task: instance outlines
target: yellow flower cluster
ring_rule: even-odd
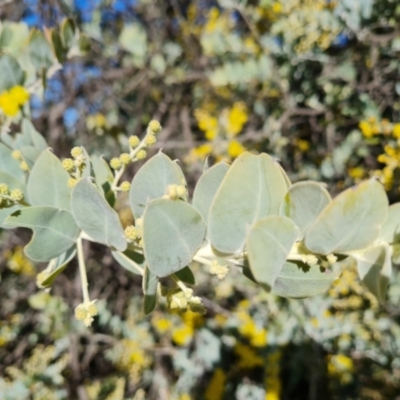
[[[198,127],[204,132],[206,140],[212,141],[217,137],[218,133],[218,119],[215,117],[210,115],[208,111],[201,109],[196,109],[194,114],[198,124]]]
[[[94,319],[93,317],[97,315],[98,313],[97,307],[95,304],[96,300],[94,300],[87,303],[82,303],[78,305],[75,309],[75,318],[80,321],[84,321],[83,322],[86,327],[92,326],[91,325]]]
[[[392,136],[397,139],[400,138],[400,123],[392,123],[387,119],[383,119],[379,121],[376,117],[369,117],[368,119],[360,120],[359,127],[361,131],[366,138],[370,138],[374,136],[379,135]]]
[[[234,352],[238,358],[237,364],[236,364],[239,369],[252,369],[257,367],[261,367],[265,364],[263,358],[259,355],[257,351],[248,345],[238,342],[234,348]]]
[[[7,265],[9,269],[18,274],[27,275],[31,276],[35,274],[35,267],[31,262],[25,255],[21,246],[18,246],[13,249],[13,251],[7,249],[4,253],[4,257],[7,261]]]
[[[243,337],[247,339],[252,346],[257,347],[265,347],[267,343],[267,332],[264,328],[260,328],[253,319],[246,311],[240,311],[236,314],[238,318],[241,323],[239,327],[239,332]]]
[[[331,378],[334,378],[339,380],[341,384],[347,384],[351,382],[353,378],[352,375],[355,369],[353,362],[351,358],[342,354],[337,354],[339,355],[334,355],[328,356],[328,373]]]
[[[100,113],[95,113],[97,114],[90,115],[87,117],[86,122],[87,129],[90,131],[94,131],[99,136],[103,135],[105,131],[111,127],[105,115]]]
[[[195,116],[199,129],[203,131],[207,141],[211,142],[199,146],[192,150],[187,158],[186,162],[194,162],[200,160],[204,160],[208,155],[212,154],[218,161],[226,157],[233,159],[237,157],[247,149],[238,141],[234,139],[242,130],[248,119],[248,112],[244,102],[235,102],[231,108],[225,108],[218,117],[214,115],[208,110],[200,108],[194,111]]]
[[[160,335],[163,335],[172,329],[172,324],[171,320],[166,318],[159,315],[155,315],[152,319],[152,324],[155,329]]]
[[[118,368],[125,371],[128,371],[133,381],[136,381],[139,377],[140,371],[150,367],[152,359],[143,347],[143,343],[139,340],[127,339],[122,339],[118,344],[117,349],[119,353],[118,359],[116,363]]]
[[[381,178],[386,190],[392,189],[394,182],[394,171],[400,167],[400,149],[399,144],[400,140],[399,138],[396,144],[389,144],[384,146],[384,153],[379,155],[377,159],[379,162],[385,164],[385,167],[382,168],[382,170],[375,171],[375,175]]]
[[[172,336],[173,341],[179,346],[184,346],[190,341],[194,334],[196,330],[200,328],[204,323],[204,318],[199,314],[189,310],[182,314],[182,324],[179,326],[173,329]]]
[[[120,377],[122,378],[117,378],[113,392],[108,395],[106,399],[107,400],[120,400],[124,399],[125,392],[126,380],[124,377]]]
[[[395,123],[391,122],[387,119],[378,120],[376,117],[371,117],[360,121],[359,128],[366,139],[371,139],[380,136],[386,143],[383,148],[384,152],[377,157],[377,161],[385,165],[382,169],[375,171],[374,175],[379,177],[384,185],[386,190],[391,190],[394,184],[395,171],[400,167],[400,122]],[[365,176],[365,171],[359,168],[354,169],[349,171],[350,175],[355,178],[359,176],[361,178]]]
[[[224,392],[226,380],[226,373],[220,368],[216,368],[210,381],[206,389],[204,396],[205,400],[222,400]]]
[[[359,279],[355,264],[352,264],[344,267],[341,277],[335,281],[329,291],[329,294],[334,300],[332,304],[335,309],[340,310],[356,310],[363,309],[365,300],[369,302],[369,306],[372,310],[376,310],[379,308],[379,304],[377,300],[362,284]]]
[[[214,7],[212,7],[209,11],[207,17],[207,21],[205,25],[204,26],[203,31],[207,33],[211,33],[216,31],[225,32],[228,30],[230,23],[228,16],[224,14],[221,15],[221,14],[218,8]]]
[[[17,115],[20,109],[20,107],[24,105],[29,99],[29,93],[24,87],[20,86],[13,86],[10,90],[0,93],[0,108],[3,113],[8,117],[13,117]]]
[[[233,104],[232,109],[225,109],[223,112],[223,120],[226,131],[229,136],[234,136],[238,135],[241,131],[244,125],[248,119],[248,115],[246,105],[242,102],[237,102]]]
[[[323,50],[327,49],[342,30],[341,26],[337,19],[330,15],[333,3],[325,0],[289,0],[285,1],[274,2],[273,8],[279,12],[280,19],[274,25],[272,29],[272,33],[283,35],[285,42],[294,44],[294,50],[298,53],[304,53],[313,50],[316,46]]]
[[[268,354],[266,363],[265,374],[266,393],[265,400],[280,400],[281,396],[282,385],[280,378],[280,363],[281,353],[278,349]]]

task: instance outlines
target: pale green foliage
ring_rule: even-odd
[[[7,227],[24,227],[32,229],[34,233],[31,242],[25,247],[25,252],[28,257],[35,261],[49,261],[59,256],[71,247],[79,236],[79,229],[72,215],[69,211],[47,206],[31,206],[22,209],[14,213],[5,220],[4,225]]]
[[[84,178],[77,183],[72,191],[71,204],[72,213],[78,225],[84,233],[88,235],[90,239],[121,251],[125,250],[127,246],[121,223],[115,210],[113,210],[102,196],[96,187],[90,182],[90,178]]]
[[[133,178],[129,192],[129,201],[136,225],[124,229],[113,206],[121,187],[120,180],[128,164],[147,157],[147,148],[155,143],[155,134],[162,129],[158,121],[151,121],[142,141],[128,139],[129,151],[113,158],[109,165],[103,158],[89,155],[84,147],[74,147],[71,152],[73,159],[63,163],[48,148],[44,139],[27,119],[22,119],[21,132],[13,136],[2,128],[0,151],[0,183],[6,184],[10,191],[21,191],[24,197],[2,194],[0,222],[4,228],[27,227],[33,230],[33,238],[24,251],[35,261],[49,261],[48,267],[38,275],[37,284],[47,288],[77,253],[79,263],[83,294],[83,309],[90,304],[82,244],[83,238],[109,246],[113,256],[128,271],[143,275],[145,313],[151,312],[157,304],[157,292],[164,296],[172,308],[189,308],[202,312],[201,300],[184,283],[194,284],[194,277],[188,266],[194,261],[208,266],[210,272],[222,279],[234,265],[241,267],[244,274],[265,289],[287,297],[307,297],[327,289],[335,277],[338,257],[352,256],[357,262],[360,277],[379,300],[383,302],[391,270],[391,254],[397,255],[397,226],[393,221],[397,215],[397,208],[391,207],[388,220],[388,201],[382,186],[376,181],[370,180],[346,191],[333,200],[319,182],[303,182],[293,185],[279,163],[266,154],[243,153],[231,165],[220,163],[206,170],[196,186],[191,206],[188,197],[186,180],[178,164],[160,152],[145,163]],[[75,28],[71,20],[65,20],[58,31],[52,30],[49,38],[37,30],[31,34],[26,51],[31,59],[31,69],[24,72],[20,63],[13,55],[18,55],[22,41],[2,43],[11,53],[0,56],[0,70],[8,72],[3,89],[25,84],[25,76],[33,81],[36,74],[47,72],[70,54],[76,40]],[[120,37],[120,43],[139,67],[145,62],[147,36],[139,23],[124,27]],[[217,82],[218,71],[214,70],[211,79],[217,86],[242,80],[242,69],[239,64],[224,75],[229,82]],[[151,61],[156,73],[164,73],[164,57],[160,54]],[[175,282],[174,290],[159,289],[159,278],[169,277]],[[260,56],[261,70],[256,64],[254,71],[268,71],[269,58]],[[20,30],[20,25],[4,25],[1,29]],[[205,35],[201,44],[211,47]],[[250,73],[245,79],[254,79]],[[11,51],[17,45],[18,51]]]
[[[146,208],[143,219],[143,230],[144,254],[150,270],[157,276],[162,277],[170,275],[184,268],[187,264],[191,262],[196,252],[200,247],[205,236],[206,225],[198,211],[192,206],[182,201],[176,201],[168,199],[155,199],[150,202]]]
[[[351,256],[356,260],[360,277],[371,292],[383,303],[392,268],[391,256],[397,243],[397,204],[388,209],[388,200],[381,184],[372,179],[347,190],[332,200],[324,187],[319,182],[303,182],[292,185],[282,167],[267,154],[242,153],[231,165],[220,163],[206,170],[196,186],[192,206],[188,203],[185,178],[178,164],[160,152],[145,163],[132,180],[129,198],[136,225],[129,227],[135,234],[128,246],[123,227],[112,205],[118,193],[118,181],[122,175],[119,170],[112,172],[104,159],[90,156],[83,147],[75,147],[73,151],[75,170],[68,173],[63,169],[61,161],[47,148],[34,157],[28,180],[28,189],[15,175],[15,163],[0,171],[0,179],[12,189],[22,189],[25,203],[14,202],[21,209],[4,219],[3,227],[28,227],[35,233],[24,252],[35,261],[50,261],[49,265],[38,277],[38,286],[48,287],[77,252],[80,266],[84,300],[82,307],[90,304],[81,241],[87,239],[110,247],[114,258],[129,271],[143,275],[144,309],[148,314],[156,307],[158,291],[172,308],[189,308],[203,313],[201,301],[184,283],[194,284],[193,274],[187,266],[196,261],[210,267],[210,272],[223,279],[233,265],[239,265],[245,275],[265,289],[285,297],[298,298],[311,296],[326,290],[338,276],[339,260]],[[25,133],[15,139],[7,137],[9,144],[24,140],[37,150],[44,145],[36,138],[38,134],[25,124]],[[172,277],[176,285],[175,289],[159,289],[159,278]],[[10,160],[13,149],[2,145],[1,152]],[[71,192],[68,186],[69,173],[77,182]]]
[[[247,237],[247,245],[249,262],[254,278],[264,287],[268,290],[270,290],[279,274],[298,236],[298,229],[293,221],[288,218],[274,215],[263,218],[256,222],[252,227]]]

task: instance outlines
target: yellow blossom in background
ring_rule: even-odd
[[[352,167],[354,168],[350,168],[348,172],[351,177],[356,180],[360,179],[364,177],[366,172],[364,168],[362,167]]]
[[[193,328],[187,325],[185,325],[178,327],[174,328],[174,329],[172,333],[172,338],[175,343],[179,346],[183,346],[189,343],[189,342],[193,336],[194,332]]]
[[[87,117],[86,122],[87,128],[90,130],[107,128],[108,126],[108,122],[104,114],[98,113],[94,114]]]
[[[16,103],[21,106],[25,104],[29,99],[29,94],[27,90],[24,87],[20,86],[13,86],[9,91],[9,95],[12,100]]]
[[[126,382],[125,378],[121,377],[123,378],[119,378],[116,380],[115,387],[112,393],[111,393],[107,396],[106,400],[120,400],[124,399],[125,388]]]
[[[359,127],[361,131],[366,138],[369,138],[373,136],[374,134],[373,124],[372,126],[368,121],[364,120],[359,123]]]
[[[183,346],[189,343],[193,336],[196,330],[203,326],[205,321],[203,316],[195,312],[188,310],[181,315],[182,320],[182,324],[174,328],[172,332],[172,338],[175,343],[180,346]]]
[[[282,386],[280,378],[280,369],[281,371],[280,363],[281,353],[278,349],[268,354],[266,361],[265,373],[265,377],[266,393],[265,400],[280,400],[281,396]]]
[[[212,116],[206,111],[201,109],[197,109],[196,111],[195,109],[195,117],[198,123],[198,126],[205,134],[206,139],[211,141],[212,140],[216,138],[218,131],[218,119]]]
[[[188,155],[185,159],[185,162],[190,163],[194,163],[198,161],[203,161],[211,154],[212,154],[213,149],[212,145],[207,143],[208,144],[201,145],[191,150]]]
[[[236,364],[238,368],[245,369],[250,369],[263,366],[264,362],[263,358],[259,356],[256,350],[247,345],[241,343],[237,343],[234,348],[234,351],[238,358],[237,364]]]
[[[306,140],[301,139],[297,139],[295,142],[295,144],[301,152],[307,152],[310,148],[310,142]]]
[[[247,310],[251,307],[251,303],[248,299],[244,299],[240,301],[237,306],[237,310],[241,311],[246,310]]]
[[[274,2],[272,5],[272,11],[277,14],[282,12],[282,4],[281,4],[278,2]]]
[[[347,384],[351,382],[353,378],[352,374],[353,374],[355,369],[353,361],[350,357],[340,354],[338,355],[333,355],[328,357],[328,373],[330,377],[334,378],[339,380],[341,384]]]
[[[242,102],[235,102],[231,109],[226,111],[227,116],[226,117],[226,130],[229,136],[236,136],[242,129],[244,125],[248,119],[248,115],[246,105]]]
[[[0,95],[0,108],[5,115],[9,117],[14,117],[19,111],[20,107],[24,105],[29,99],[29,93],[24,87],[20,86],[15,86],[7,91],[2,92]]]
[[[246,151],[246,149],[242,144],[235,140],[233,140],[229,142],[227,151],[228,155],[232,158],[236,158],[237,157],[241,154]]]
[[[226,32],[228,28],[229,24],[229,19],[227,15],[225,14],[221,14],[218,8],[216,7],[212,7],[209,11],[206,16],[206,23],[203,28],[203,33],[207,34],[215,32],[215,31]]]
[[[13,251],[7,249],[4,253],[4,257],[7,261],[7,265],[9,269],[18,274],[26,275],[30,275],[30,276],[35,274],[35,268],[31,261],[26,257],[21,246],[16,246]]]
[[[192,398],[189,394],[185,393],[181,395],[180,396],[178,399],[179,400],[192,400]]]
[[[393,137],[398,138],[400,138],[400,123],[397,123],[393,125]]]
[[[152,320],[152,324],[155,329],[156,329],[158,333],[163,334],[170,330],[172,327],[172,322],[168,319],[160,317],[154,317]]]
[[[251,316],[244,312],[239,312],[237,315],[242,324],[239,327],[239,332],[243,337],[247,338],[252,346],[257,347],[262,347],[266,346],[267,342],[267,332],[264,328],[259,328],[254,321]]]
[[[204,396],[205,400],[222,400],[224,392],[226,380],[226,375],[224,371],[220,368],[216,368],[210,381],[206,389]]]
[[[143,340],[123,339],[116,345],[115,349],[118,355],[115,361],[118,368],[123,371],[129,371],[131,381],[135,382],[139,380],[141,371],[150,367],[152,360],[151,356],[148,353],[143,347]]]

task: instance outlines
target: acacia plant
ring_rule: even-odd
[[[144,307],[146,315],[156,307],[158,297],[165,297],[169,308],[205,312],[201,299],[187,286],[196,283],[190,268],[192,262],[201,263],[221,279],[235,266],[264,290],[289,298],[304,298],[325,291],[335,279],[340,279],[340,262],[351,256],[357,263],[359,276],[374,295],[383,303],[394,260],[399,260],[400,230],[400,204],[390,206],[382,184],[374,179],[364,181],[332,199],[322,183],[309,181],[292,184],[280,164],[267,154],[242,153],[231,165],[221,162],[205,169],[194,190],[193,198],[189,199],[186,181],[179,164],[160,151],[143,165],[130,182],[120,180],[128,165],[146,158],[146,149],[154,144],[161,127],[157,121],[151,121],[143,138],[132,136],[128,139],[129,149],[108,162],[99,156],[90,156],[83,146],[71,149],[71,157],[60,161],[28,120],[22,120],[22,132],[14,137],[2,131],[0,174],[0,227],[7,228],[25,227],[33,231],[32,239],[25,248],[26,255],[36,262],[48,262],[48,266],[36,276],[38,286],[46,289],[77,255],[84,301],[75,308],[75,317],[89,326],[97,312],[95,300],[90,301],[82,241],[87,240],[108,246],[117,262],[130,271],[143,276]],[[128,191],[134,224],[124,229],[113,206],[120,191]],[[159,279],[170,277],[176,285],[166,287]]]

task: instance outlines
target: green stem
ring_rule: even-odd
[[[197,255],[196,254],[193,258],[193,260],[205,265],[210,266],[212,265],[212,262],[209,260],[201,256]]]
[[[145,140],[148,135],[147,132],[144,138],[143,138],[139,144],[135,149],[131,149],[129,154],[132,161],[132,162],[139,161],[135,157],[138,152],[143,149],[147,147]],[[125,171],[126,167],[127,166],[123,165],[121,167],[116,173],[114,177],[111,187],[111,188],[116,196],[117,192],[117,186],[120,179]]]
[[[187,292],[189,289],[175,274],[172,274],[171,277],[176,283],[180,289],[184,292]]]
[[[79,237],[76,244],[77,248],[77,252],[79,265],[79,269],[81,281],[82,289],[84,304],[86,304],[90,302],[89,294],[88,289],[88,284],[86,270],[84,256],[82,243],[82,239],[83,238]]]
[[[143,277],[144,273],[144,269],[142,268],[136,263],[124,254],[125,253],[119,252],[119,255],[124,258],[125,258],[127,262],[129,262]]]

